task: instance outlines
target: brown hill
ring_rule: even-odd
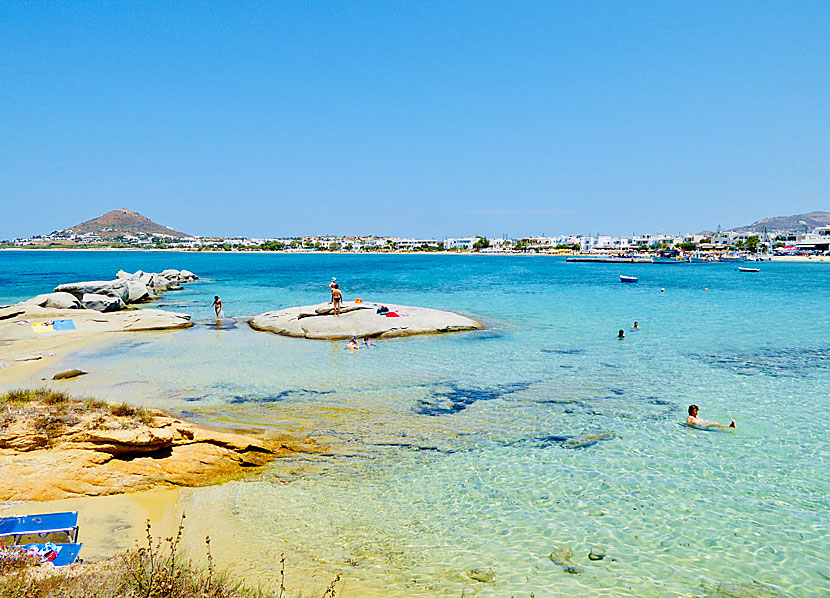
[[[811,230],[818,227],[830,225],[830,212],[815,211],[813,212],[788,216],[781,216],[763,219],[752,224],[731,229],[738,232],[763,231],[765,227],[769,231],[781,231],[804,232],[805,228]]]
[[[97,218],[82,223],[60,232],[68,234],[78,234],[93,233],[103,238],[110,239],[120,236],[127,235],[141,236],[141,234],[151,236],[167,236],[177,238],[183,238],[192,236],[176,230],[160,225],[137,213],[126,209],[118,209],[109,212]]]

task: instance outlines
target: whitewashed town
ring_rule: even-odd
[[[778,254],[824,253],[830,250],[830,225],[798,233],[791,231],[723,231],[678,235],[656,233],[626,236],[579,234],[551,236],[530,236],[490,238],[479,236],[448,238],[402,238],[391,236],[336,236],[332,235],[268,238],[175,236],[162,233],[143,233],[108,236],[93,232],[77,233],[67,230],[26,238],[17,238],[3,242],[4,247],[75,248],[109,247],[120,248],[151,248],[199,251],[254,251],[384,253],[401,252],[545,253],[631,256],[659,253],[677,257],[690,255],[715,257],[724,253],[746,253],[755,255]]]

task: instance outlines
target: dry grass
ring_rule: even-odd
[[[17,423],[30,426],[35,432],[46,435],[49,444],[68,429],[81,424],[81,427],[133,428],[152,424],[153,416],[148,410],[123,403],[110,403],[89,398],[75,399],[65,393],[44,387],[32,389],[16,389],[0,394],[0,427],[5,428]]]
[[[223,573],[217,573],[210,551],[210,540],[206,537],[207,567],[197,567],[180,552],[180,544],[183,528],[184,516],[175,536],[162,540],[153,538],[149,522],[147,528],[146,544],[106,560],[68,567],[61,571],[52,573],[28,560],[22,560],[19,553],[0,553],[0,598],[236,598],[287,598],[300,594],[288,594],[285,585],[285,558],[281,558],[279,579],[275,580],[272,588],[251,588]],[[336,598],[336,587],[340,579],[338,574],[322,594],[320,598]]]

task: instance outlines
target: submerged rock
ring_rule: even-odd
[[[595,546],[590,549],[588,556],[588,560],[597,561],[602,560],[606,557],[606,552],[604,548]]]
[[[386,304],[392,316],[377,314],[378,304],[344,302],[340,316],[333,316],[333,307],[329,304],[298,307],[264,313],[253,318],[249,324],[253,329],[294,337],[327,340],[339,340],[364,337],[381,338],[481,329],[482,324],[470,318],[453,313],[425,308]]]
[[[567,545],[563,545],[556,549],[549,557],[552,562],[562,567],[564,571],[570,574],[579,574],[584,571],[578,567],[572,562],[573,553],[572,549]]]
[[[755,581],[748,583],[723,583],[714,588],[708,589],[707,593],[710,598],[786,598],[785,595],[770,587]]]
[[[495,581],[495,572],[491,569],[471,569],[468,573],[469,577],[474,580],[483,583],[491,583]]]
[[[561,447],[571,449],[584,448],[595,445],[600,441],[610,440],[616,437],[615,432],[598,432],[586,434],[565,440]]]

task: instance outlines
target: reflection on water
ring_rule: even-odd
[[[289,571],[321,588],[339,571],[347,581],[343,596],[589,596],[704,596],[726,582],[750,592],[756,582],[788,596],[817,596],[827,588],[830,439],[823,419],[814,415],[827,407],[830,268],[769,264],[764,280],[741,278],[729,267],[666,268],[628,263],[627,269],[652,285],[620,286],[614,264],[575,264],[544,258],[318,257],[275,260],[221,257],[214,272],[208,260],[183,266],[218,282],[184,291],[196,306],[218,294],[240,318],[271,309],[325,299],[331,275],[359,297],[448,309],[473,315],[490,324],[485,331],[380,341],[374,349],[347,353],[342,343],[307,341],[254,332],[239,319],[232,328],[209,327],[210,312],[196,314],[199,326],[175,333],[149,335],[75,353],[51,369],[78,367],[90,373],[61,389],[168,409],[202,421],[309,435],[328,448],[322,456],[281,459],[248,480],[183,491],[178,504],[193,516],[189,546],[199,554],[205,531],[210,533],[221,563],[258,580],[272,579],[282,551],[289,556]],[[689,403],[699,404],[704,418],[739,422],[735,432],[710,433],[681,426]],[[581,574],[568,574],[549,557],[564,546]],[[620,343],[615,333],[636,320],[643,329]],[[494,580],[481,582],[470,576],[472,569],[493,570]],[[606,555],[601,561],[587,558],[595,547]]]

